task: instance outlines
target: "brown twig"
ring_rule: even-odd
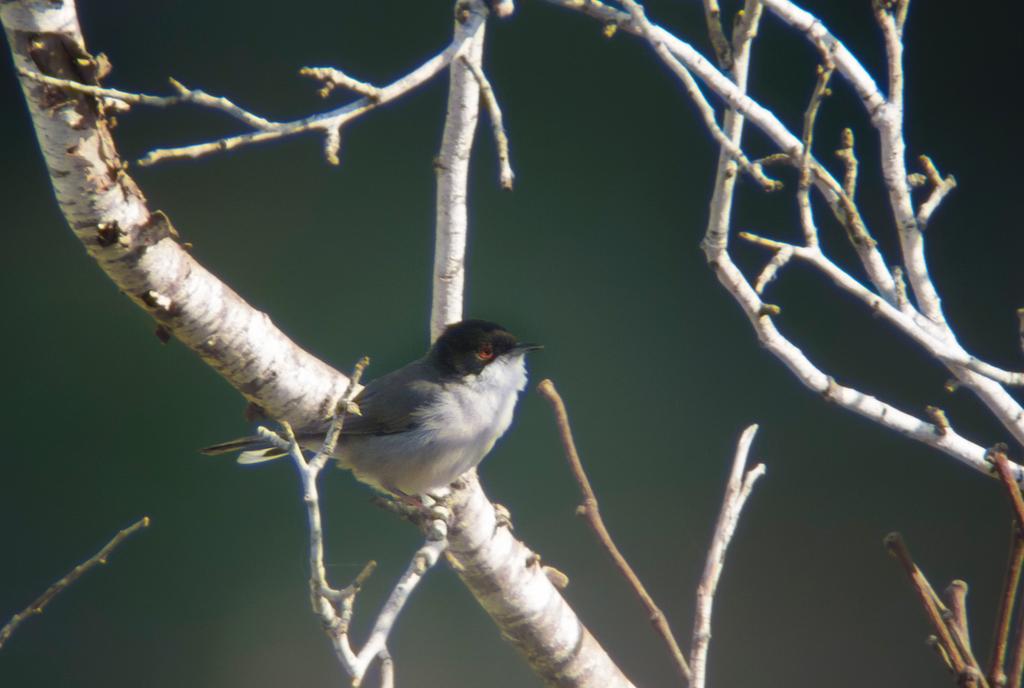
[[[615,565],[631,586],[647,610],[652,624],[663,639],[684,679],[689,682],[691,675],[690,668],[665,616],[613,541],[600,514],[597,498],[587,476],[575,446],[565,405],[551,380],[545,379],[539,383],[537,389],[552,404],[564,450],[574,476],[583,495],[583,502],[578,509],[578,513],[585,517],[601,543],[611,556]]]
[[[0,631],[0,649],[6,643],[17,628],[29,617],[40,614],[51,600],[90,569],[106,563],[113,550],[127,538],[150,524],[150,517],[143,517],[135,523],[119,532],[101,549],[94,555],[83,563],[78,565],[51,586],[24,610],[14,615],[10,620]]]
[[[971,648],[966,599],[968,587],[965,581],[957,579],[952,581],[944,592],[946,601],[952,614],[949,623],[955,628],[955,632],[961,636],[964,646]]]
[[[903,568],[916,592],[928,619],[935,631],[942,655],[949,658],[949,664],[961,685],[986,688],[988,684],[969,646],[966,632],[959,633],[957,615],[944,605],[919,567],[915,564],[909,551],[900,534],[894,532],[886,536],[883,543],[890,554]]]
[[[1014,515],[1013,542],[998,613],[992,657],[989,674],[992,684],[998,686],[1008,685],[1012,688],[1019,688],[1024,667],[1024,615],[1018,615],[1009,673],[1004,673],[1005,660],[1009,643],[1009,632],[1024,562],[1024,499],[1003,446],[997,446],[988,451],[988,458],[993,464],[1010,500]]]
[[[988,459],[995,465],[999,477],[1007,489],[1014,512],[1017,529],[1019,534],[1024,535],[1024,501],[1017,480],[1013,474],[1013,470],[1003,449],[997,447],[988,451]]]
[[[1024,560],[1024,540],[1020,536],[1018,528],[1014,527],[1012,531],[1010,553],[1006,571],[994,635],[994,642],[988,675],[992,686],[1005,686],[1007,679],[1005,672],[1005,662],[1012,618]]]

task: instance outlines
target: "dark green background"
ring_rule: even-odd
[[[683,91],[650,52],[628,35],[605,40],[596,22],[533,0],[523,0],[514,18],[488,27],[487,69],[504,106],[518,179],[514,194],[499,191],[490,133],[482,129],[473,166],[466,314],[493,319],[548,348],[531,360],[532,378],[553,377],[570,407],[579,444],[612,531],[688,646],[694,594],[736,436],[751,421],[763,424],[753,453],[769,465],[732,545],[716,608],[710,668],[715,685],[952,685],[923,640],[928,631],[911,591],[880,545],[883,534],[899,528],[936,584],[967,579],[976,647],[986,656],[1009,532],[1009,512],[997,484],[939,454],[829,405],[810,393],[758,345],[745,319],[707,269],[699,247],[716,153]],[[304,516],[295,475],[287,463],[250,468],[196,454],[195,448],[246,431],[241,398],[187,350],[154,338],[153,325],[88,259],[56,208],[19,91],[6,59],[0,74],[0,188],[3,410],[0,485],[0,618],[12,614],[116,531],[146,513],[154,525],[22,628],[0,654],[0,686],[219,686],[339,685],[339,670],[307,603]],[[344,369],[367,353],[375,376],[419,355],[427,344],[434,187],[431,161],[439,146],[446,88],[442,80],[346,129],[340,169],[326,166],[316,137],[277,142],[206,159],[132,170],[154,207],[165,209],[201,260],[307,349]],[[929,229],[929,258],[949,316],[966,346],[1001,365],[1022,366],[1013,308],[1022,306],[1019,112],[1007,105],[1019,83],[1019,9],[920,2],[913,6],[907,32],[909,153],[928,153],[961,183]],[[115,87],[162,93],[169,75],[276,118],[297,117],[325,106],[297,68],[327,63],[378,84],[396,77],[448,43],[451,27],[449,1],[263,4],[236,0],[213,3],[84,2],[80,12],[90,49],[110,55]],[[639,686],[673,685],[673,669],[641,610],[573,510],[578,500],[546,405],[530,387],[513,428],[481,469],[486,489],[513,512],[519,536],[572,579],[566,594],[585,621]],[[768,299],[785,306],[778,323],[827,372],[913,412],[939,403],[963,434],[985,445],[1008,438],[967,393],[945,394],[946,375],[897,333],[805,269],[794,266],[771,289]],[[450,571],[441,567],[418,589],[391,641],[400,686],[530,686],[537,682]],[[342,472],[323,479],[330,577],[343,584],[371,557],[382,564],[357,605],[361,632],[418,542],[416,532],[368,504],[369,493]],[[753,94],[796,127],[813,83],[815,54],[805,41],[768,16],[754,54]],[[892,232],[876,164],[875,137],[846,85],[839,84],[822,112],[818,151],[828,162],[843,125],[857,131],[863,174],[859,197],[873,230],[893,259]],[[124,115],[115,134],[124,157],[235,132],[239,126],[218,114],[183,107]],[[882,74],[883,50],[866,1],[813,4],[875,74]],[[796,234],[794,188],[766,198],[744,181],[736,225],[776,237]],[[707,49],[698,2],[651,2],[651,13]],[[850,257],[839,229],[821,213],[825,244],[844,261]],[[756,271],[767,256],[738,246],[738,261]],[[748,145],[755,156],[768,150],[756,133]]]

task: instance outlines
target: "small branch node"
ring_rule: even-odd
[[[835,155],[844,163],[844,168],[843,189],[845,194],[852,199],[855,197],[858,168],[859,163],[854,150],[854,137],[852,129],[846,128],[841,132],[840,143],[840,147],[836,150]]]
[[[925,406],[925,413],[933,425],[935,433],[940,436],[945,436],[950,430],[950,424],[945,413],[941,408],[931,405]]]
[[[917,212],[917,221],[921,231],[925,230],[933,214],[943,200],[957,185],[955,178],[951,175],[943,178],[931,159],[925,155],[921,155],[919,160],[924,170],[924,175],[933,188],[931,193],[926,201],[922,203]]]
[[[337,88],[342,88],[366,97],[375,102],[379,101],[381,97],[381,89],[368,83],[354,78],[335,68],[323,67],[304,67],[299,70],[300,75],[321,81],[323,85],[318,93],[322,98],[326,98]]]

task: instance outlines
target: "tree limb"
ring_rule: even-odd
[[[144,195],[124,169],[105,118],[104,103],[89,95],[68,93],[21,76],[21,84],[62,213],[87,250],[118,287],[269,416],[297,427],[328,418],[349,386],[350,379],[297,346],[261,314],[187,254],[165,214],[148,208]],[[453,493],[449,548],[453,567],[512,643],[519,647],[540,677],[554,685],[608,687],[631,685],[551,583],[534,555],[497,522],[493,508],[472,472]],[[16,67],[39,74],[96,86],[95,61],[86,51],[72,0],[56,3],[0,2],[0,13]],[[461,318],[462,279],[434,281],[451,306],[440,318],[435,311],[432,322]],[[457,22],[468,35],[461,48],[478,33],[468,29],[487,12],[480,0],[458,4]],[[451,211],[465,206],[465,186],[449,182]],[[460,82],[468,89],[477,89],[476,79],[465,68]],[[446,254],[464,261],[461,249]],[[380,655],[388,676],[392,665]],[[469,101],[475,115],[479,98]]]

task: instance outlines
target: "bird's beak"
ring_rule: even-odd
[[[531,343],[524,343],[520,342],[515,345],[512,350],[513,353],[522,354],[532,351],[543,350],[543,345]]]

